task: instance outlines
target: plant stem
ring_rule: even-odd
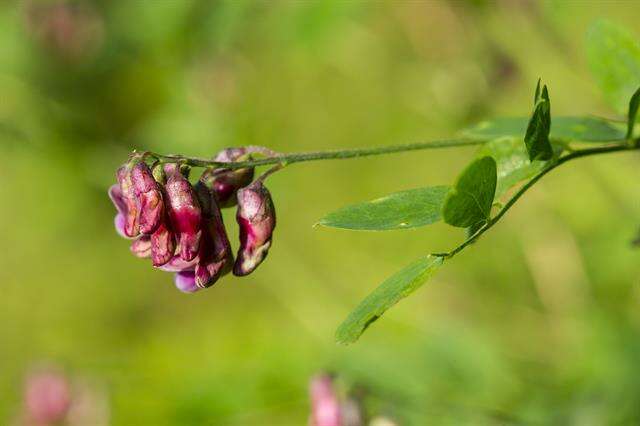
[[[310,152],[282,154],[278,154],[270,157],[248,161],[232,162],[219,162],[209,159],[176,155],[163,155],[150,152],[145,155],[159,160],[169,162],[177,162],[196,167],[223,167],[233,169],[276,164],[286,165],[299,162],[338,159],[346,159],[411,151],[452,147],[470,146],[484,144],[486,140],[466,139],[446,139],[408,144],[366,148]]]
[[[548,173],[563,164],[572,160],[589,156],[610,153],[640,149],[640,145],[636,144],[634,146],[622,145],[604,146],[574,151],[557,159],[556,161],[552,162],[527,182],[509,199],[501,210],[471,236],[461,244],[449,252],[443,253],[434,253],[431,255],[447,259],[452,257],[463,250],[478,239],[482,235],[500,221],[510,208],[535,184]]]

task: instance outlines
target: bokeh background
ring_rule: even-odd
[[[450,263],[425,287],[387,313],[355,346],[336,346],[333,331],[355,305],[383,279],[425,252],[446,250],[461,241],[463,233],[442,225],[408,231],[365,233],[311,227],[321,216],[339,207],[404,189],[450,182],[474,154],[474,148],[418,152],[358,160],[296,164],[269,180],[280,219],[269,258],[254,274],[242,279],[227,277],[208,290],[189,296],[175,290],[170,276],[133,257],[113,229],[114,208],[105,194],[117,167],[133,148],[210,157],[223,147],[258,143],[283,152],[397,144],[452,136],[465,126],[494,115],[528,115],[536,78],[541,76],[549,86],[555,114],[612,114],[590,76],[584,54],[584,33],[594,19],[604,17],[636,29],[640,11],[635,2],[536,1],[301,1],[113,0],[105,2],[1,2],[0,16],[0,424],[11,423],[21,411],[24,378],[36,365],[49,364],[96,386],[105,397],[110,425],[304,425],[308,415],[307,382],[319,370],[335,371],[344,390],[356,389],[371,414],[383,413],[401,424],[637,424],[640,420],[640,253],[629,245],[640,224],[640,190],[637,155],[621,154],[582,160],[552,174],[526,196],[493,231]],[[227,211],[226,222],[234,225],[233,211]]]

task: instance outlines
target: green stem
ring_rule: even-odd
[[[482,235],[498,223],[511,207],[535,184],[548,173],[563,164],[572,160],[589,156],[610,153],[640,149],[640,144],[632,146],[624,145],[604,146],[574,151],[566,155],[559,158],[554,162],[552,162],[527,182],[510,198],[499,212],[476,232],[461,244],[449,252],[443,253],[434,253],[431,255],[447,259],[452,257],[463,250],[478,239]]]
[[[486,140],[462,139],[447,139],[409,144],[367,148],[311,152],[280,154],[270,157],[254,160],[229,163],[194,157],[187,157],[179,155],[163,155],[150,152],[145,155],[166,162],[177,162],[196,167],[223,167],[233,169],[278,164],[286,165],[300,162],[339,159],[347,159],[403,152],[420,150],[477,145],[484,144]]]

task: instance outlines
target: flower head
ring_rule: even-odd
[[[263,182],[265,175],[252,183],[254,168],[234,169],[223,167],[204,171],[194,188],[188,180],[190,169],[184,162],[167,162],[157,161],[151,169],[145,161],[146,156],[154,154],[134,154],[117,172],[118,183],[109,188],[109,195],[116,207],[115,228],[120,235],[133,240],[130,247],[131,253],[140,258],[151,258],[153,266],[159,269],[175,273],[175,284],[179,290],[190,293],[211,286],[222,276],[232,271],[235,275],[242,276],[251,273],[264,259],[268,253],[275,224],[275,212],[271,197]],[[238,207],[236,218],[240,226],[240,248],[235,262],[220,208],[237,202]],[[233,162],[247,160],[250,154],[257,153],[270,156],[276,154],[266,148],[249,146],[241,148],[229,148],[222,151],[215,157],[217,162]]]

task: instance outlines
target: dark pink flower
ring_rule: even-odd
[[[236,218],[240,228],[240,245],[234,267],[233,273],[238,276],[243,276],[252,272],[265,258],[271,245],[273,231],[276,225],[275,209],[269,192],[259,179],[248,186],[239,190],[237,194],[238,206]]]
[[[201,246],[197,264],[195,268],[195,276],[198,287],[204,288],[213,285],[219,277],[229,272],[233,264],[233,257],[230,244],[226,232],[219,209],[214,215],[203,219],[203,230]]]
[[[134,192],[138,200],[139,210],[139,223],[140,231],[144,234],[151,234],[156,230],[163,218],[163,197],[159,186],[146,163],[140,161],[133,166],[131,174],[134,188]]]
[[[233,255],[213,186],[211,181],[206,179],[205,172],[197,184],[195,188],[202,210],[202,231],[203,231],[198,261],[195,270],[195,274],[196,284],[202,288],[208,287],[214,284],[220,276],[224,275],[230,271],[233,263]]]
[[[201,210],[196,196],[190,183],[180,171],[173,169],[167,176],[167,181],[165,187],[167,202],[167,207],[172,229],[178,237],[179,253],[182,258],[187,261],[194,259],[198,255],[201,233]]]

